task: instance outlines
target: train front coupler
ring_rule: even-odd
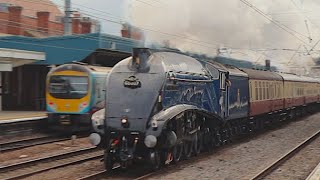
[[[139,136],[121,135],[118,134],[117,136],[110,137],[109,143],[106,148],[104,162],[105,162],[105,166],[107,170],[112,170],[113,166],[115,163],[119,163],[122,168],[126,169],[128,165],[132,163],[132,161],[136,158],[136,151],[139,141]]]

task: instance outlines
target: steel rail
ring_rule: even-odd
[[[103,157],[103,153],[98,151],[95,147],[89,147],[91,148],[86,148],[66,153],[44,157],[27,161],[0,167],[0,174],[5,174],[5,173],[10,171],[28,169],[28,171],[27,172],[17,173],[12,176],[8,177],[3,177],[3,179],[19,179],[28,177],[32,175],[38,174],[49,170],[63,167],[83,162]],[[36,166],[42,163],[50,163],[54,161],[56,161],[57,164],[52,165],[48,167],[40,168],[34,170],[30,170],[31,166]],[[80,156],[81,158],[75,159],[76,160],[64,161],[66,160],[64,159],[78,157],[76,156]],[[93,153],[93,155],[85,156],[89,153]],[[83,155],[84,157],[81,157]],[[61,161],[63,162],[58,162]]]
[[[304,148],[320,136],[320,130],[298,145],[280,158],[274,162],[272,163],[266,168],[261,171],[253,177],[252,176],[251,180],[260,180],[264,178],[268,175],[270,174],[276,169],[283,164],[289,159],[291,158],[301,150]]]
[[[82,177],[76,180],[86,180],[97,179],[101,177],[107,173],[106,169],[105,171],[104,169],[103,171],[97,172],[93,174],[86,176]]]
[[[0,152],[5,152],[13,150],[16,150],[28,147],[45,144],[57,142],[62,141],[68,140],[71,138],[63,137],[45,136],[41,137],[40,137],[25,139],[15,141],[5,142],[0,144]]]

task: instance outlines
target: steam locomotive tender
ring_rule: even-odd
[[[204,150],[209,150],[230,141],[233,137],[259,129],[272,121],[282,121],[303,113],[303,107],[305,111],[317,105],[320,91],[319,83],[312,78],[306,79],[291,76],[292,83],[290,92],[284,92],[284,78],[279,74],[273,72],[252,70],[247,69],[241,70],[237,68],[220,64],[213,61],[200,61],[182,54],[171,52],[152,52],[148,49],[138,48],[133,50],[133,56],[118,63],[111,71],[107,79],[106,108],[95,116],[97,133],[91,135],[92,142],[105,148],[105,156],[104,161],[107,169],[112,169],[114,163],[120,162],[123,169],[136,160],[140,159],[148,161],[155,169],[159,168],[162,164],[180,161],[182,157],[187,158]],[[301,84],[299,84],[299,96],[295,96],[297,92],[294,83],[300,83],[308,84],[310,96],[308,103],[304,102],[284,106],[284,95],[293,102],[301,97],[305,99],[306,95],[302,93]]]

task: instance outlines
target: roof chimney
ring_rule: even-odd
[[[50,12],[42,11],[41,12],[37,12],[37,17],[38,17],[37,21],[37,25],[38,29],[39,30],[44,33],[48,33],[49,25],[49,20]]]
[[[129,25],[127,24],[123,24],[123,26],[121,32],[122,37],[130,38]]]
[[[82,17],[81,26],[81,34],[84,34],[91,33],[91,26],[92,24],[89,17],[84,17],[83,19]]]
[[[271,61],[269,60],[265,60],[265,70],[270,71],[271,69]]]
[[[77,13],[72,14],[74,15],[74,18],[72,20],[72,33],[75,34],[79,34],[81,32],[80,29],[81,31],[80,27],[81,29],[80,24],[80,15],[81,14]]]
[[[21,13],[23,8],[20,6],[10,6],[8,7],[9,15],[9,21],[7,29],[7,33],[10,34],[17,35],[21,35]]]

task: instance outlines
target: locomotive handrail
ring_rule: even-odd
[[[213,82],[214,80],[213,79],[207,80],[197,80],[187,79],[177,78],[173,77],[175,78],[171,77],[168,79],[173,80],[183,81],[190,82]]]

